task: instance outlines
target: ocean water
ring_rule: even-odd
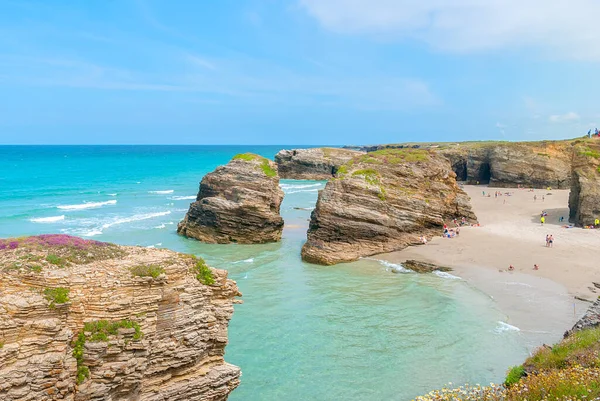
[[[528,354],[528,344],[516,327],[503,323],[507,319],[488,296],[453,275],[393,274],[391,265],[371,259],[328,267],[305,264],[300,259],[300,250],[305,238],[309,216],[324,182],[283,180],[281,184],[286,194],[281,210],[286,224],[282,243],[265,245],[209,245],[177,236],[176,226],[195,197],[201,177],[239,152],[251,151],[271,158],[281,147],[225,146],[221,147],[185,146],[68,146],[34,147],[0,147],[0,237],[50,233],[64,233],[123,244],[166,248],[201,255],[214,267],[227,269],[242,291],[244,303],[236,306],[230,326],[226,360],[243,368],[242,385],[231,394],[231,401],[307,400],[406,400],[448,383],[485,383],[502,381],[507,367],[521,362]]]

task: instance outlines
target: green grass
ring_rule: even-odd
[[[379,172],[373,169],[361,169],[353,172],[352,175],[354,177],[361,177],[370,185],[376,186],[379,188],[379,192],[377,195],[380,200],[385,201],[386,199],[386,192],[381,181]]]
[[[521,365],[517,366],[515,366],[511,367],[505,380],[505,384],[506,386],[510,386],[520,381],[520,380],[526,373],[524,367]]]
[[[84,348],[86,340],[86,335],[82,332],[80,332],[74,344],[72,356],[76,359],[77,367],[77,384],[81,384],[85,379],[89,377],[90,372],[88,367],[84,365]]]
[[[136,329],[132,339],[135,341],[142,339],[143,334],[139,325],[137,322],[126,319],[112,322],[102,320],[85,323],[83,331],[86,333],[86,339],[92,342],[107,341],[109,336],[117,335],[120,328],[131,328]]]
[[[403,148],[397,149],[383,149],[368,153],[366,156],[376,157],[374,158],[380,159],[387,163],[394,164],[402,163],[407,162],[414,162],[427,161],[429,158],[429,151],[425,149]]]
[[[57,304],[63,304],[69,302],[69,288],[57,287],[55,288],[45,288],[44,293],[46,299],[50,302],[49,307],[54,310]]]
[[[133,276],[142,277],[151,277],[155,279],[165,272],[161,266],[157,265],[138,265],[131,268],[130,269]]]
[[[2,341],[0,341],[0,348],[1,350],[4,346],[4,342]]]
[[[67,263],[67,261],[63,258],[59,257],[58,255],[52,254],[48,254],[45,259],[48,263],[61,267],[65,267]]]
[[[194,273],[197,280],[206,285],[211,285],[215,283],[215,281],[211,269],[207,266],[205,262],[202,258],[198,258],[192,255],[195,263],[192,269]]]
[[[527,359],[524,365],[528,368],[535,370],[560,369],[569,365],[578,364],[588,366],[600,367],[600,357],[598,353],[600,350],[600,327],[574,333],[572,336],[551,348],[543,348],[539,350],[531,357]]]
[[[251,153],[245,153],[241,154],[238,154],[233,157],[232,160],[238,160],[251,161],[260,160],[260,164],[259,166],[265,175],[269,177],[273,177],[277,176],[277,171],[270,166],[269,160],[261,156]]]

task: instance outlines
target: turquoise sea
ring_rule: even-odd
[[[1,146],[0,151],[0,237],[48,233],[64,233],[123,244],[165,248],[202,255],[212,266],[227,269],[242,291],[244,303],[236,306],[230,326],[226,360],[243,368],[242,384],[230,397],[231,401],[312,400],[406,400],[448,383],[488,383],[502,380],[508,366],[518,363],[528,355],[528,345],[522,335],[511,326],[501,323],[505,318],[488,296],[451,275],[392,274],[386,265],[371,259],[329,267],[309,265],[300,261],[300,249],[304,241],[309,216],[324,182],[283,180],[281,184],[286,194],[282,209],[286,227],[281,243],[266,245],[205,245],[176,235],[176,226],[195,197],[201,177],[237,153],[250,151],[272,158],[282,146]]]

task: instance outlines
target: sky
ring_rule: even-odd
[[[43,0],[1,0],[0,5],[0,144],[315,144],[332,145],[388,143],[410,141],[509,140],[561,139],[582,136],[600,124],[600,0],[233,0],[203,1],[169,0]]]

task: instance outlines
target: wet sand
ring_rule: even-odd
[[[593,281],[600,282],[600,230],[589,230],[578,228],[561,228],[562,224],[568,224],[568,190],[538,190],[500,189],[477,186],[464,186],[465,191],[471,196],[472,206],[482,226],[461,228],[460,236],[451,239],[435,238],[426,245],[408,248],[402,251],[381,255],[377,258],[399,264],[407,259],[416,259],[454,268],[453,273],[494,298],[500,308],[507,316],[507,322],[518,327],[525,332],[537,333],[541,332],[553,333],[547,337],[552,338],[568,328],[582,315],[589,304],[576,300],[575,296],[592,300],[600,295],[600,290],[594,293]],[[545,247],[545,236],[551,233],[555,239],[553,248]],[[540,214],[543,209],[548,213],[545,226],[540,224]],[[496,190],[513,194],[493,197]],[[491,197],[482,197],[482,191],[491,192]],[[516,268],[513,272],[507,270],[511,264]],[[539,270],[533,270],[533,264],[539,264]],[[559,216],[564,216],[564,223],[559,223]]]

